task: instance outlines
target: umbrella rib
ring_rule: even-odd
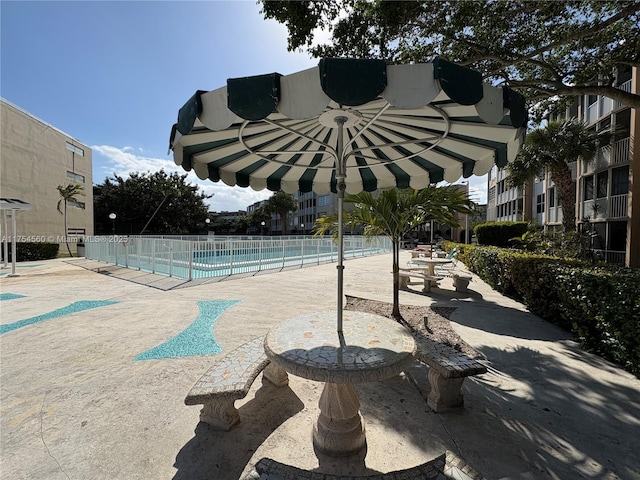
[[[328,150],[288,150],[285,152],[277,150],[271,151],[269,150],[257,151],[245,143],[244,135],[244,131],[246,127],[250,122],[246,120],[243,122],[239,130],[238,139],[242,146],[249,152],[265,160],[272,162],[288,165],[288,161],[279,160],[276,158],[266,156],[269,155],[296,154],[309,154],[314,153],[327,154],[337,160],[337,155],[334,148],[330,145],[324,143],[315,138],[295,130],[291,128],[268,119],[263,119],[264,122],[289,132],[302,138],[304,138],[314,143],[318,143],[326,147]]]
[[[387,103],[380,108],[380,109],[350,140],[345,146],[345,148],[352,145],[356,140],[366,132],[369,128],[391,105]],[[352,150],[350,153],[345,156],[346,159],[349,155],[356,150]]]
[[[426,151],[433,149],[447,137],[449,133],[451,124],[448,116],[441,108],[434,106],[430,106],[440,113],[445,123],[445,130],[440,134],[434,134],[430,137],[408,141],[389,143],[377,146],[374,148],[388,147],[392,147],[408,145],[415,145],[424,142],[431,142],[432,139],[437,139],[433,143],[419,151],[410,155],[402,157],[405,159],[410,159],[420,155]],[[356,151],[363,158],[378,161],[382,163],[390,163],[396,161],[392,159],[383,159],[363,154],[362,150],[370,150],[374,147],[370,146],[365,146],[360,148],[353,148],[346,156],[356,155]],[[357,139],[382,112],[382,111],[369,121],[366,126],[358,132],[349,143],[350,146],[356,138]],[[373,132],[376,136],[377,134]]]

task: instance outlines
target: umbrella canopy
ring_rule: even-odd
[[[398,187],[419,189],[441,181],[455,182],[461,177],[486,174],[494,164],[501,167],[514,159],[523,143],[527,117],[524,98],[510,89],[484,84],[479,73],[441,59],[428,63],[388,66],[383,60],[326,58],[316,67],[289,75],[271,74],[229,79],[226,86],[212,91],[197,91],[178,112],[178,121],[172,128],[170,146],[176,163],[188,171],[193,169],[199,178],[261,190],[295,192],[338,193],[339,247],[342,247],[342,201],[344,194]],[[342,304],[342,252],[339,248],[338,302],[339,330]]]

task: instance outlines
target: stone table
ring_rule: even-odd
[[[305,314],[288,320],[273,327],[265,338],[265,353],[273,363],[294,375],[325,383],[319,402],[320,413],[313,430],[313,445],[322,453],[334,456],[346,456],[356,453],[366,446],[365,428],[359,410],[359,400],[354,387],[355,383],[378,381],[399,374],[412,364],[416,346],[411,333],[397,322],[381,316],[362,312],[343,311],[343,334],[338,334],[336,327],[336,311]]]

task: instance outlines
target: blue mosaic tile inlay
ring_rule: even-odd
[[[11,293],[0,293],[0,301],[9,300],[20,298],[24,298],[25,296],[23,295]]]
[[[156,359],[215,354],[220,353],[222,349],[213,336],[213,326],[218,317],[226,310],[239,302],[239,300],[214,300],[212,301],[201,301],[197,302],[200,312],[198,316],[190,326],[174,337],[163,343],[135,357],[135,360],[143,360]]]
[[[75,302],[65,307],[38,316],[4,325],[0,325],[0,335],[17,329],[23,327],[44,321],[79,312],[86,310],[110,305],[120,303],[116,301],[104,300],[86,300]]]

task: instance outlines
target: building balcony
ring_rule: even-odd
[[[630,162],[630,137],[628,137],[615,142],[608,148],[600,148],[593,162],[582,162],[581,169],[582,175],[587,175],[604,169],[612,165],[624,164]]]
[[[603,219],[615,219],[626,218],[628,215],[628,196],[626,193],[621,195],[615,195],[607,198],[603,198],[592,200],[587,200],[580,203],[580,218]]]
[[[561,223],[563,219],[563,216],[561,207],[557,206],[558,207],[549,207],[547,214],[547,222],[550,223]]]
[[[610,156],[611,160],[611,164],[615,164],[628,163],[630,159],[630,137],[629,137],[616,141],[612,146],[610,150],[611,154]]]
[[[599,96],[596,102],[588,106],[585,112],[585,120],[588,124],[592,124],[599,120],[599,119],[624,106],[623,104],[607,97]],[[629,93],[631,92],[631,80],[629,80],[618,86],[619,89]]]
[[[618,88],[628,93],[631,93],[631,83],[632,83],[631,79],[621,84]],[[617,101],[613,101],[613,109],[617,109],[623,106],[623,104]]]

